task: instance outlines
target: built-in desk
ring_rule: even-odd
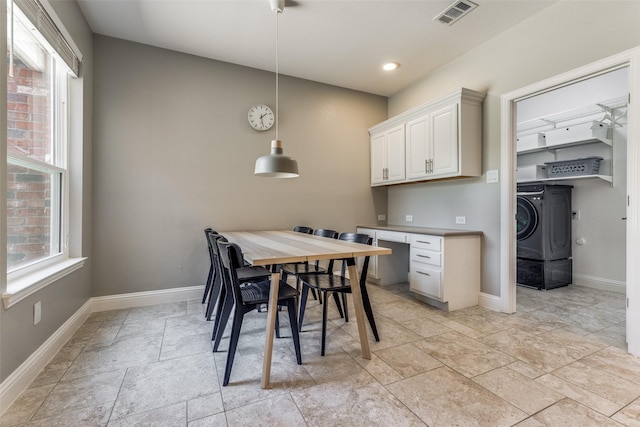
[[[480,289],[481,267],[481,231],[419,227],[397,226],[357,226],[358,233],[369,234],[374,240],[373,245],[392,248],[393,254],[379,259],[372,257],[369,265],[368,280],[383,285],[409,282],[411,290],[418,299],[448,311],[452,311],[478,304]]]

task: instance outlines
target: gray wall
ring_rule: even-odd
[[[385,119],[387,114],[387,98],[284,76],[280,77],[280,135],[286,154],[299,160],[300,178],[285,180],[254,177],[253,169],[256,158],[267,153],[276,131],[256,132],[248,124],[247,113],[251,105],[261,103],[275,105],[275,78],[271,73],[96,35],[95,44],[94,222],[93,227],[94,248],[93,295],[99,296],[204,284],[208,263],[203,229],[209,225],[217,230],[289,228],[299,224],[349,231],[360,223],[371,223],[375,220],[374,195],[370,188],[368,127]]]
[[[83,134],[83,148],[70,154],[81,162],[83,170],[83,181],[74,183],[82,190],[83,198],[81,203],[76,200],[72,201],[72,210],[81,214],[82,219],[80,224],[77,215],[71,218],[75,222],[71,225],[83,239],[81,247],[77,247],[72,256],[85,256],[89,257],[83,268],[75,272],[21,301],[7,310],[0,308],[0,326],[2,330],[2,341],[0,347],[0,381],[3,381],[41,345],[91,297],[91,272],[92,258],[91,253],[92,191],[91,184],[92,162],[91,157],[92,123],[93,57],[93,36],[76,2],[50,2],[84,56],[81,71],[81,78],[75,81],[73,85],[81,85],[84,95],[84,120],[81,126],[76,125],[75,129]],[[38,301],[42,301],[42,321],[37,325],[33,326],[33,304]]]
[[[511,29],[426,76],[419,82],[389,98],[389,115],[393,116],[434,98],[441,96],[462,86],[488,93],[483,109],[483,172],[500,167],[500,96],[508,92],[640,45],[640,1],[581,1],[577,2],[559,2]],[[498,184],[486,184],[484,175],[480,178],[390,187],[388,191],[389,224],[405,225],[404,214],[413,214],[413,225],[455,228],[455,216],[467,215],[467,228],[481,230],[484,234],[483,255],[482,292],[499,296],[500,189]]]

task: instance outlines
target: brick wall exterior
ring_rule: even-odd
[[[8,269],[29,261],[49,255],[50,248],[51,178],[49,174],[10,164],[7,173],[7,235]],[[14,77],[8,77],[7,98],[7,151],[20,153],[39,160],[49,161],[51,156],[50,125],[49,119],[51,112],[49,96],[49,83],[46,75],[36,70],[29,69],[14,58]]]

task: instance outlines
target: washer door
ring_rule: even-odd
[[[535,207],[531,201],[524,197],[518,196],[517,199],[516,224],[517,238],[519,240],[524,240],[530,237],[535,231],[538,225],[538,213]]]

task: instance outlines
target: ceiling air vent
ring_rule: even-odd
[[[433,19],[436,20],[444,24],[451,25],[465,15],[477,7],[478,5],[468,0],[464,0],[462,1],[456,1],[441,13]]]

